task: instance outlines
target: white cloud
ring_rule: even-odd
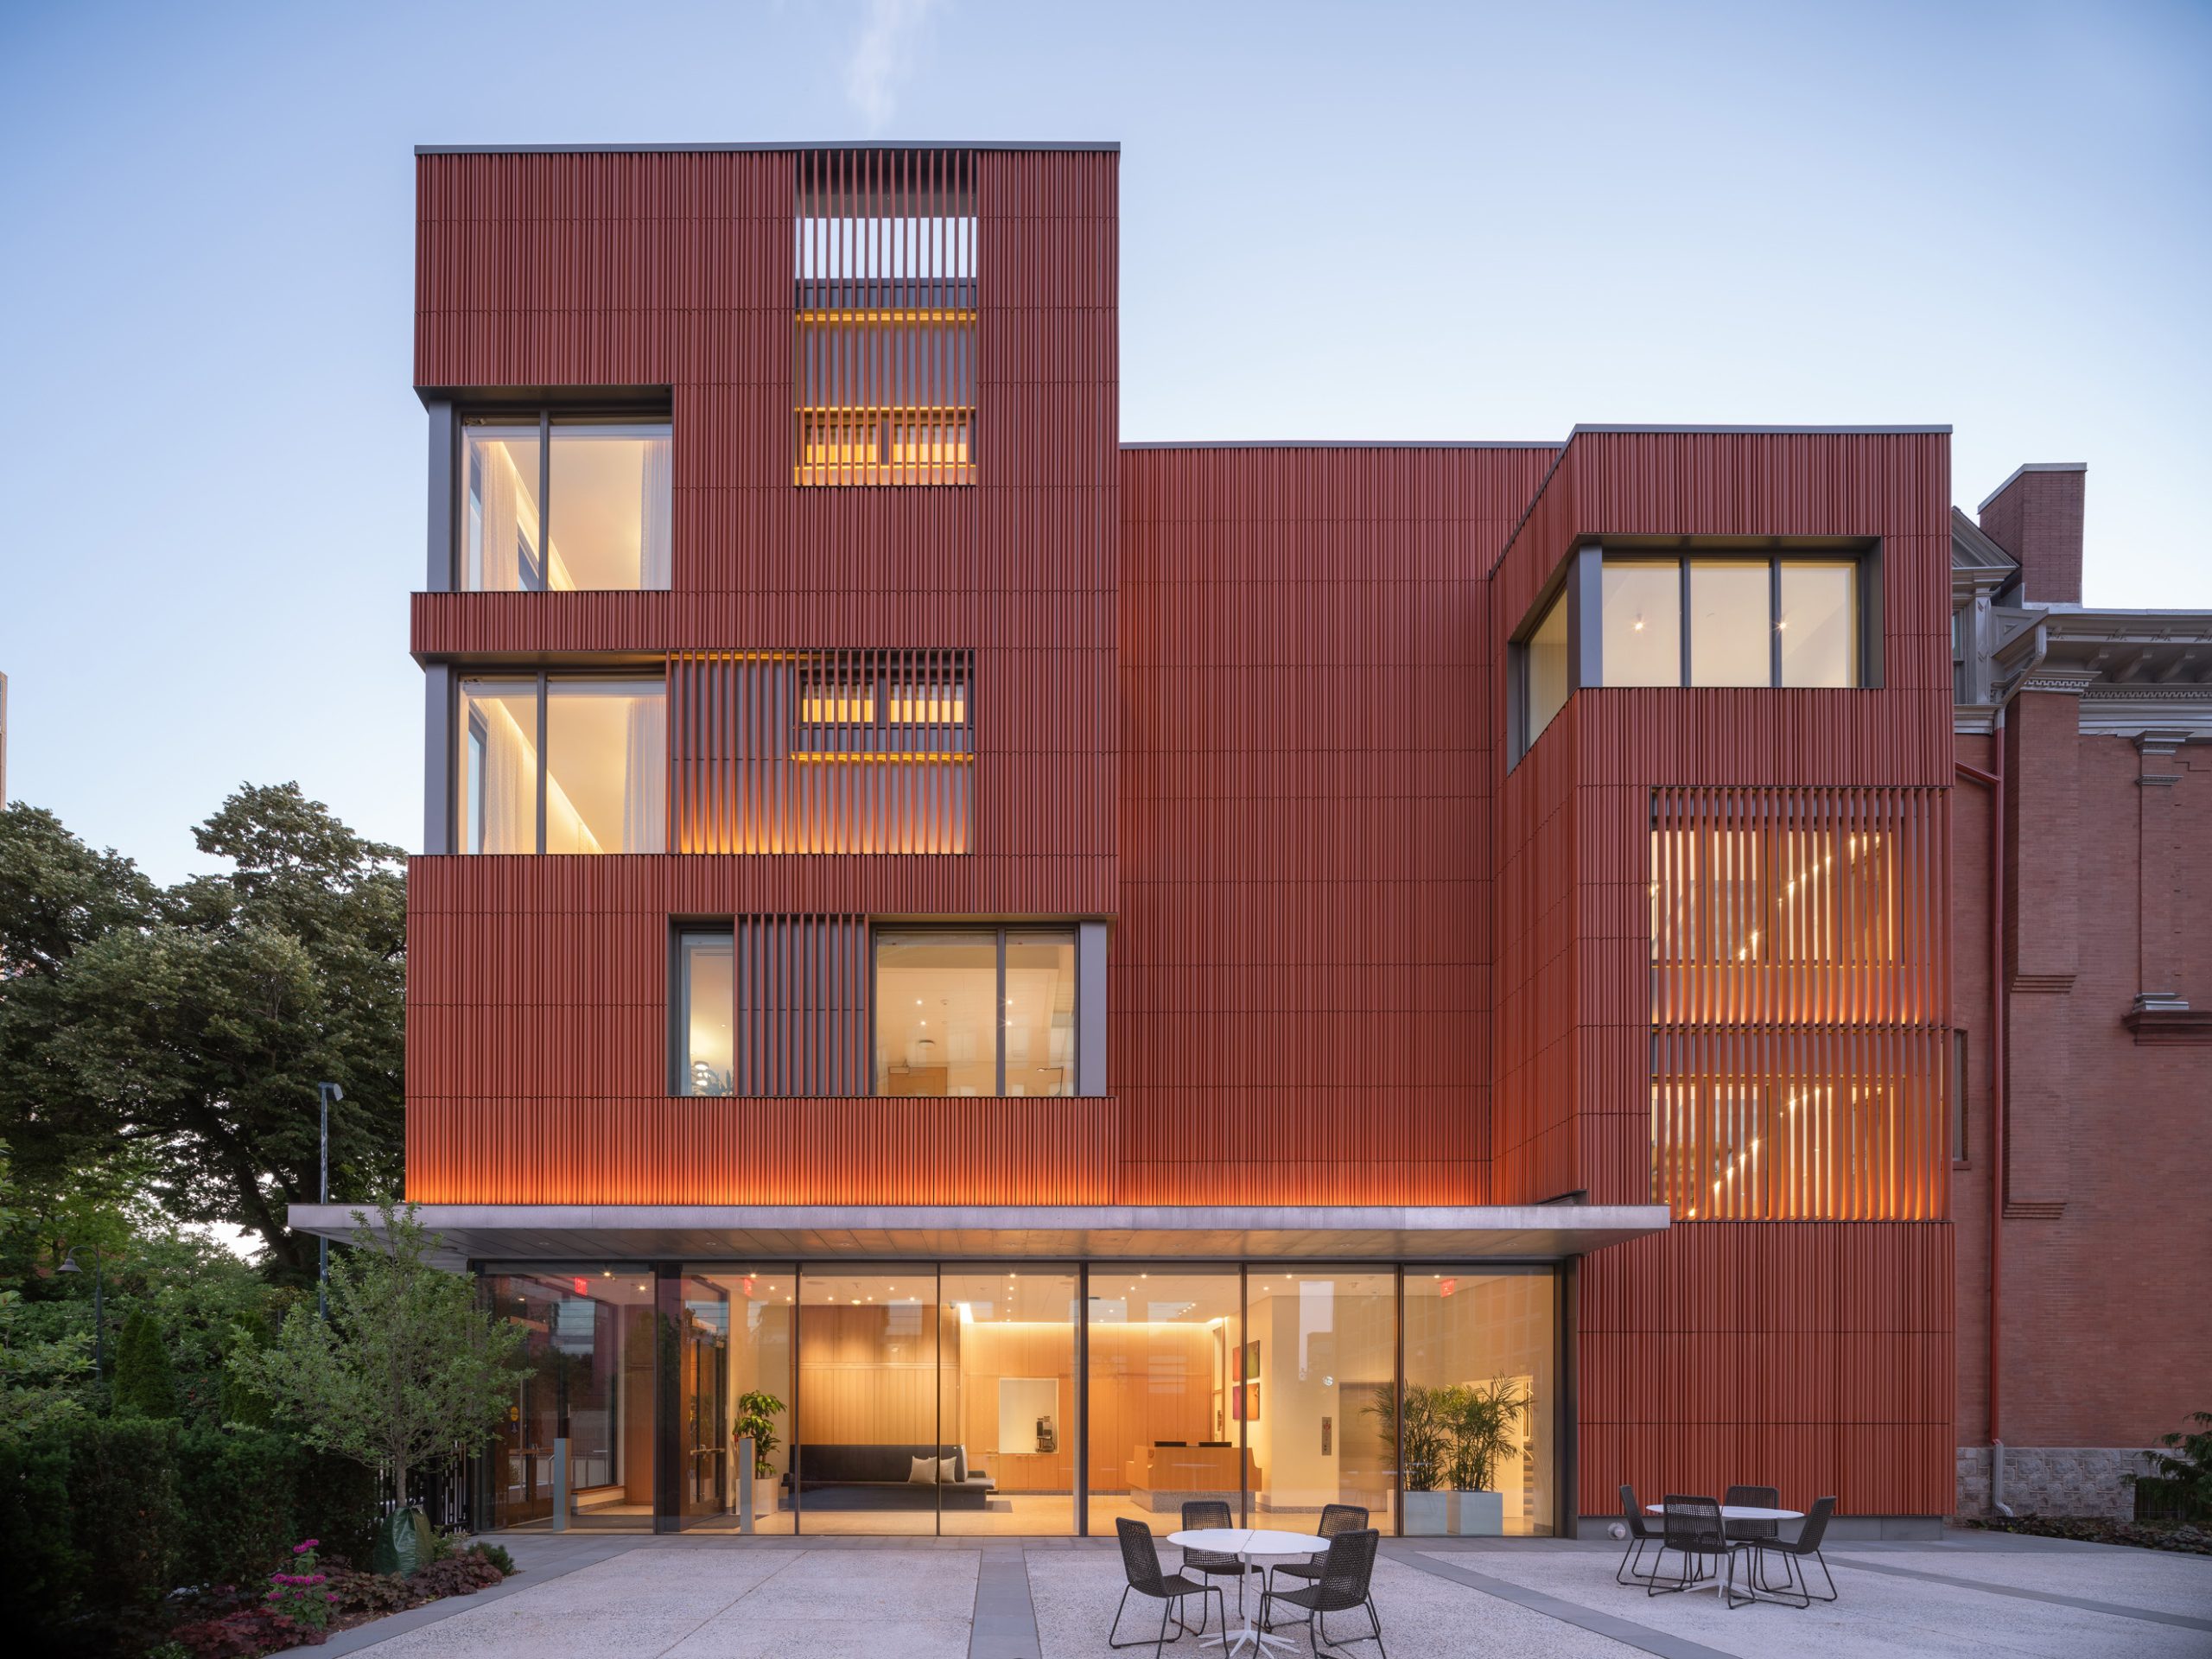
[[[872,130],[880,130],[894,111],[898,86],[911,72],[912,50],[918,31],[936,0],[868,0],[865,20],[845,71],[846,92]]]

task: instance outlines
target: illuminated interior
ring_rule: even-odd
[[[548,450],[538,420],[470,422],[463,427],[463,505],[461,588],[467,591],[540,591],[665,589],[671,582],[671,429],[666,423],[553,422]]]
[[[535,678],[528,680],[469,677],[461,680],[458,695],[456,845],[462,853],[656,853],[666,848],[667,770],[664,685],[658,681]],[[543,786],[543,836],[540,845],[537,794]],[[542,718],[544,738],[543,755],[537,740]]]
[[[998,932],[879,931],[875,945],[876,1093],[894,1096],[1071,1096],[1075,1094],[1075,938],[1068,929]]]
[[[677,1020],[681,1047],[676,1060],[673,1092],[699,1096],[726,1096],[735,1092],[734,1006],[735,1002],[734,938],[729,930],[684,931],[678,938],[680,984]]]

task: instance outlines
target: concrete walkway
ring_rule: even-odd
[[[2212,1559],[1964,1531],[1929,1541],[1840,1543],[1827,1551],[1841,1599],[1803,1611],[1765,1605],[1729,1611],[1709,1592],[1656,1597],[1611,1581],[1618,1548],[1600,1542],[1389,1541],[1374,1581],[1390,1659],[1616,1659],[1639,1652],[1677,1659],[1885,1659],[1910,1656],[2184,1658],[2212,1656]],[[322,1654],[371,1653],[377,1659],[559,1659],[587,1655],[658,1659],[1114,1659],[1105,1637],[1124,1582],[1112,1541],[840,1540],[535,1535],[502,1538],[524,1570],[498,1589],[439,1603],[335,1637]],[[1158,1629],[1158,1606],[1131,1597],[1123,1640]],[[1188,1659],[1220,1659],[1221,1649],[1184,1641],[1174,1647]],[[1275,1659],[1309,1659],[1302,1632]],[[1342,1641],[1364,1623],[1354,1616],[1332,1630]],[[1372,1643],[1353,1643],[1351,1659],[1375,1659]]]

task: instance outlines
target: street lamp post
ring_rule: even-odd
[[[60,1273],[81,1274],[83,1269],[76,1259],[79,1248],[89,1248],[94,1255],[95,1300],[95,1345],[96,1380],[104,1376],[104,1256],[99,1247],[93,1246],[71,1248],[57,1271]]]
[[[317,1083],[321,1113],[319,1204],[328,1205],[329,1109],[332,1102],[344,1100],[342,1088],[334,1082]],[[319,1279],[318,1297],[319,1316],[327,1322],[327,1292],[328,1238],[325,1235],[319,1237]]]

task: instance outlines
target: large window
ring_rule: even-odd
[[[875,942],[875,1090],[879,1095],[921,1096],[1071,1096],[1076,1094],[1076,934],[1071,928],[879,931]]]
[[[459,586],[465,591],[554,591],[594,589],[666,589],[671,578],[671,425],[664,420],[572,419],[542,410],[531,416],[467,419],[462,428]]]
[[[735,952],[732,929],[681,930],[677,938],[677,1003],[674,1023],[675,1052],[671,1092],[681,1095],[725,1096],[735,1092],[734,1030]]]
[[[457,713],[457,846],[462,853],[660,853],[666,845],[667,764],[664,686],[661,681],[537,677],[467,677],[460,681]]]
[[[1569,692],[1569,620],[1572,609],[1568,593],[1563,589],[1546,608],[1523,648],[1521,668],[1524,677],[1522,693],[1525,713],[1525,743],[1533,742],[1565,704]]]

